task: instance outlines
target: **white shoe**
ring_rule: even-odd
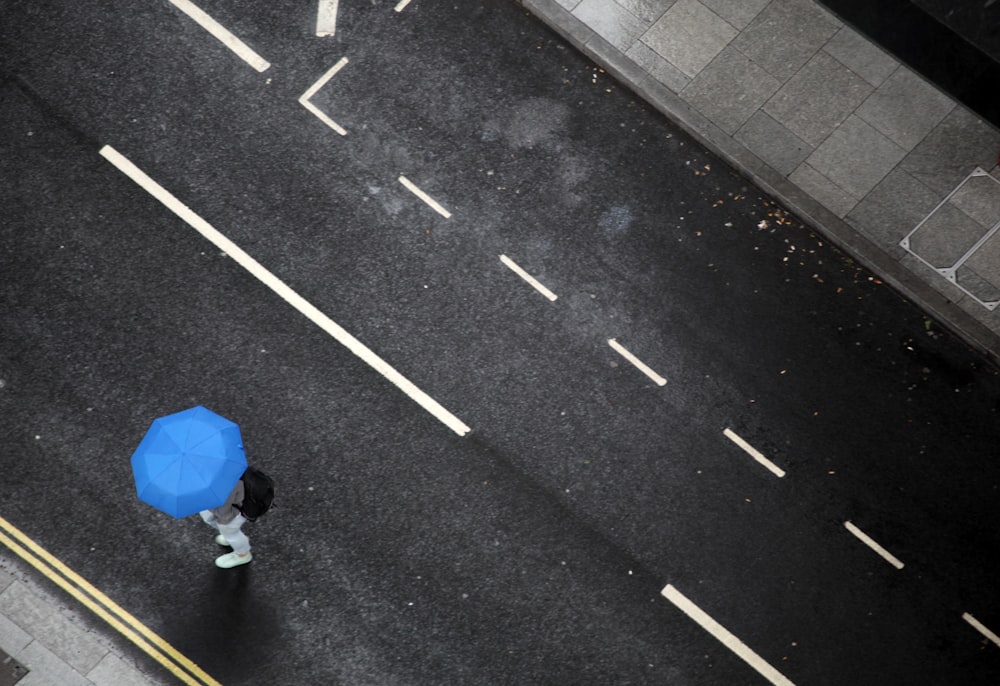
[[[216,558],[215,563],[218,567],[226,569],[246,564],[252,561],[253,558],[251,553],[249,552],[242,556],[234,552],[231,552]]]
[[[231,547],[231,545],[225,537],[220,533],[215,536],[214,540],[218,545],[226,547]]]

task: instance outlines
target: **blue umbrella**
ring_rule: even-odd
[[[238,425],[201,405],[187,410],[155,419],[131,458],[138,498],[176,518],[183,517],[222,505],[248,466]]]

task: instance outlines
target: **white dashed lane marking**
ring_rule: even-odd
[[[336,30],[336,24],[339,0],[319,0],[317,14],[316,35],[322,37],[334,35]]]
[[[984,636],[995,644],[1000,646],[1000,637],[977,620],[970,614],[967,612],[962,615],[963,619],[972,626]]]
[[[270,63],[264,59],[242,41],[197,6],[188,0],[170,0],[170,2],[221,42],[260,73],[270,68]]]
[[[558,297],[556,295],[505,255],[498,256],[503,264],[504,264],[543,295],[551,301],[555,301]]]
[[[399,182],[438,213],[445,218],[450,218],[452,214],[403,175],[398,177]]]
[[[776,686],[794,686],[793,682],[783,675],[734,635],[672,586],[668,584],[660,593],[672,603],[769,681]]]
[[[348,63],[348,57],[343,57],[334,65],[298,99],[299,103],[337,133],[343,136],[347,136],[347,131],[337,123],[311,103],[310,99],[341,69]]]
[[[758,462],[778,477],[780,478],[785,476],[785,471],[778,467],[761,453],[730,429],[726,428],[724,431],[724,435],[741,448]]]
[[[471,430],[468,426],[411,382],[352,335],[299,295],[235,244],[118,152],[110,146],[104,146],[100,152],[103,157],[150,194],[287,302],[405,393],[416,402],[459,435],[463,436]]]
[[[904,564],[856,526],[849,520],[844,523],[845,528],[897,569],[902,569]]]
[[[400,12],[409,4],[411,0],[400,0],[397,4],[394,9],[395,12]]]
[[[658,374],[654,371],[616,341],[616,339],[608,339],[608,344],[623,357],[658,385],[663,386],[667,383],[666,379]]]

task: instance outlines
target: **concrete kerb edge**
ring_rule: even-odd
[[[716,126],[584,24],[554,0],[520,0],[520,4],[575,47],[714,153],[815,228],[834,244],[910,299],[972,347],[986,354],[994,364],[1000,365],[1000,337],[920,278],[905,268],[895,259]]]

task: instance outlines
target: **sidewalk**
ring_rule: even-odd
[[[993,234],[1000,226],[1000,132],[846,25],[812,0],[522,0],[523,6],[792,211],[976,347],[1000,362],[1000,235]]]
[[[124,654],[111,647],[107,637],[84,628],[86,623],[67,609],[75,607],[74,601],[53,585],[51,591],[21,575],[15,562],[4,554],[0,554],[0,686],[147,686],[153,686],[171,683],[166,677],[156,680],[141,673]],[[116,635],[109,627],[107,636]],[[127,654],[139,654],[137,649]]]

